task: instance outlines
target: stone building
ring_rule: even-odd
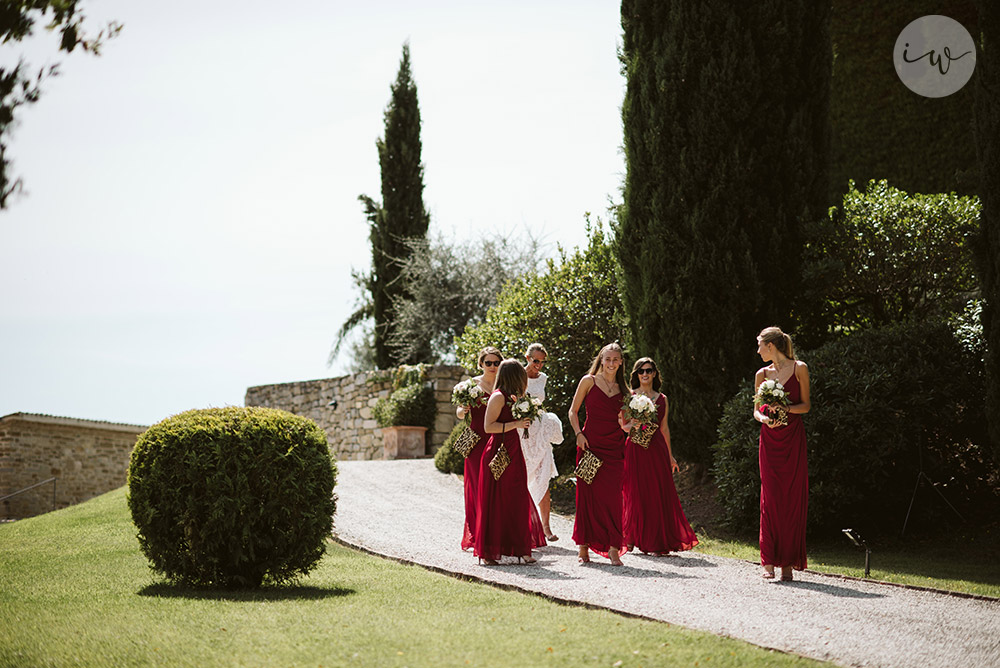
[[[49,482],[5,500],[0,505],[0,516],[7,518],[25,518],[81,502],[124,485],[126,481],[130,455],[138,436],[147,429],[143,426],[27,413],[15,413],[0,418],[0,498],[55,477],[54,484]]]

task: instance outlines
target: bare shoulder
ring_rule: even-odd
[[[809,371],[806,363],[800,360],[796,360],[795,365],[795,375],[798,377],[804,375],[808,376]]]

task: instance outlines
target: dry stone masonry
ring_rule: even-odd
[[[277,408],[312,419],[326,432],[332,457],[339,460],[362,460],[383,459],[382,433],[373,416],[373,409],[378,399],[389,396],[392,383],[392,371],[371,371],[341,377],[249,387],[245,396],[245,405]],[[442,445],[457,421],[454,408],[450,402],[452,389],[455,384],[470,376],[462,366],[442,366],[428,367],[427,376],[434,390],[437,407],[437,414],[433,428],[427,432],[426,455],[432,455]]]

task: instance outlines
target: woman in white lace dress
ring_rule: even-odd
[[[520,439],[526,466],[529,492],[533,501],[538,507],[543,529],[549,542],[555,541],[559,538],[552,533],[549,522],[550,508],[549,480],[558,476],[551,445],[561,443],[563,439],[561,420],[553,413],[544,411],[531,425],[528,430],[528,437]],[[541,343],[533,343],[528,348],[525,354],[527,362],[526,371],[528,378],[527,393],[544,401],[547,376],[541,371],[548,355]]]

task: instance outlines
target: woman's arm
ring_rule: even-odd
[[[808,368],[804,362],[797,362],[794,373],[800,385],[800,402],[788,407],[789,413],[805,414],[809,412],[811,408],[810,393],[810,382]]]
[[[760,407],[755,400],[753,415],[755,420],[763,424],[767,424],[770,422],[770,418],[759,411]],[[755,395],[759,388],[760,384],[765,380],[765,371],[763,367],[755,373],[755,387],[754,385]]]
[[[587,375],[580,380],[569,410],[568,417],[570,424],[576,435],[576,446],[584,450],[588,449],[589,445],[586,437],[583,433],[579,423],[579,410],[582,405],[585,398],[594,383],[594,377]]]
[[[491,396],[487,404],[484,420],[484,429],[485,433],[502,433],[519,428],[528,428],[531,422],[528,418],[503,422],[497,422],[506,400],[502,393],[498,392],[494,392]]]
[[[672,451],[670,432],[668,424],[669,410],[669,405],[668,400],[664,394],[664,415],[660,429],[666,443],[670,465],[673,472],[679,472],[679,466],[674,457]]]

